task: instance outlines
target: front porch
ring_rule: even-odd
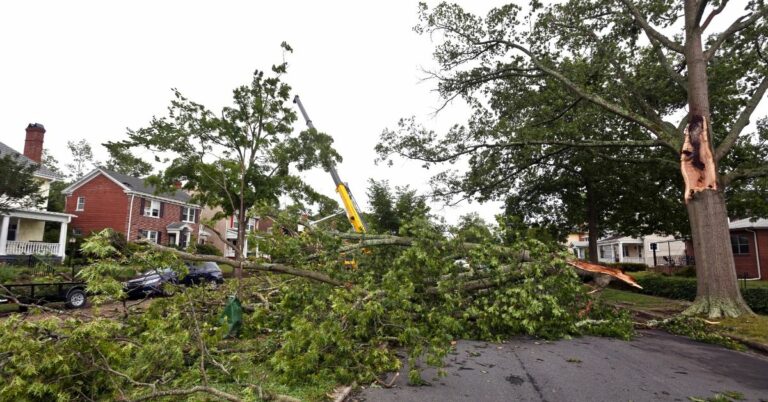
[[[0,261],[14,261],[25,260],[29,256],[44,256],[51,257],[61,262],[65,256],[68,225],[73,215],[53,212],[32,210],[11,210],[4,215],[0,216]],[[55,243],[43,241],[46,222],[57,222],[60,226],[59,241]]]
[[[606,239],[598,240],[598,261],[604,263],[640,263],[645,264],[645,260],[643,254],[643,240],[629,237],[612,236]]]

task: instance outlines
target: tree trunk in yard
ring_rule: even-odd
[[[719,186],[711,139],[710,110],[708,91],[707,63],[702,48],[701,31],[697,19],[699,0],[685,0],[685,20],[686,32],[685,55],[688,71],[688,94],[689,112],[684,144],[681,153],[681,169],[685,184],[685,201],[691,226],[696,261],[697,281],[697,296],[692,306],[686,310],[685,314],[704,314],[711,318],[734,317],[744,314],[753,314],[742,297],[738,285],[730,241],[727,212],[723,192]]]
[[[598,257],[597,241],[599,236],[598,221],[598,212],[595,204],[594,195],[589,182],[585,183],[587,201],[586,206],[588,229],[588,258],[589,262],[596,264],[599,262]]]

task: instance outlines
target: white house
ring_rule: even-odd
[[[62,261],[65,256],[68,224],[75,215],[46,211],[44,202],[39,205],[14,208],[5,213],[0,214],[0,262],[16,260],[33,255],[43,255],[52,257],[58,261]],[[49,193],[50,183],[61,179],[57,174],[44,167],[41,162],[45,129],[41,124],[34,123],[27,126],[24,153],[20,153],[0,141],[0,158],[8,156],[14,157],[26,164],[33,164],[39,166],[33,175],[39,180],[41,195],[47,198]],[[54,222],[60,225],[59,241],[55,243],[47,243],[42,241],[46,222]]]
[[[663,265],[688,265],[689,257],[686,251],[686,246],[683,240],[676,239],[672,236],[665,236],[655,234],[637,238],[619,235],[613,235],[599,239],[597,242],[599,262],[608,263],[620,262],[633,263],[641,263],[648,266]],[[570,247],[578,258],[586,258],[586,252],[588,248],[588,242],[582,240],[569,243]],[[656,250],[656,261],[654,261],[654,246]]]

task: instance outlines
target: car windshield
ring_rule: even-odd
[[[143,273],[142,272],[142,276],[156,275],[161,274],[168,274],[174,272],[169,268],[164,268],[162,269],[155,269],[149,270]]]
[[[215,272],[220,271],[220,269],[216,263],[212,262],[203,262],[193,265],[189,265],[190,271],[205,272]]]

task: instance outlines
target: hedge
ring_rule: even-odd
[[[643,288],[642,290],[633,288],[631,290],[650,295],[673,299],[693,301],[696,295],[696,279],[694,278],[657,275],[648,275],[635,278]],[[768,314],[768,288],[748,287],[742,290],[742,294],[745,300],[755,313]]]
[[[613,263],[603,264],[608,266],[618,268],[626,272],[635,272],[644,271],[647,269],[647,265],[643,263],[638,263],[621,262],[617,263]]]

